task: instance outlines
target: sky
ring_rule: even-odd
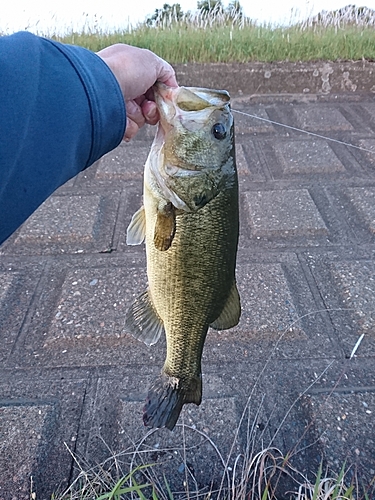
[[[180,3],[184,12],[196,9],[197,0],[32,0],[2,0],[0,8],[0,32],[9,33],[25,29],[37,33],[45,35],[67,31],[76,30],[81,31],[83,26],[98,27],[104,31],[109,31],[116,28],[124,28],[142,21],[165,3]],[[248,0],[240,0],[246,16],[261,22],[285,25],[291,20],[296,21],[312,16],[323,10],[333,10],[355,2],[351,0],[282,0],[264,0],[260,1]],[[365,6],[375,9],[375,0],[360,0],[358,6]],[[222,0],[225,7],[230,0]]]

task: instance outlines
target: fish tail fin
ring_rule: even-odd
[[[201,402],[202,396],[202,384],[201,377],[196,377],[187,385],[183,384],[180,379],[163,374],[157,377],[151,386],[148,393],[146,404],[144,408],[143,419],[145,426],[158,428],[165,427],[172,431],[175,426],[181,411],[184,404],[189,403],[194,403],[198,406]]]

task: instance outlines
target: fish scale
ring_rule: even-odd
[[[147,273],[151,278],[150,283],[153,301],[157,312],[163,319],[168,345],[166,364],[174,377],[178,373],[193,373],[197,376],[197,366],[200,366],[201,351],[208,326],[219,316],[228,297],[234,274],[236,245],[237,245],[236,193],[220,193],[217,197],[195,214],[178,215],[176,234],[169,250],[162,252],[156,250],[152,243],[147,244]],[[189,358],[189,364],[179,362],[184,357],[179,354],[187,351],[186,347],[195,352]],[[152,229],[146,238],[152,240]],[[230,201],[232,205],[232,211],[228,209]],[[208,244],[210,251],[205,250]]]

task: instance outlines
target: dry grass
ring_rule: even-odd
[[[68,489],[61,493],[53,496],[53,500],[101,500],[107,498],[119,499],[188,500],[196,499],[237,500],[275,500],[279,499],[308,500],[370,500],[374,493],[374,484],[362,487],[357,479],[347,479],[349,470],[344,465],[338,474],[331,473],[320,466],[313,480],[309,479],[293,467],[290,462],[290,457],[274,447],[265,448],[254,455],[241,454],[225,460],[217,446],[207,434],[184,424],[178,424],[177,431],[184,433],[192,432],[199,437],[199,446],[208,443],[213,449],[222,465],[222,478],[221,485],[217,480],[208,481],[205,487],[199,488],[186,458],[196,447],[175,448],[161,448],[156,452],[167,455],[166,462],[155,463],[150,459],[155,453],[155,449],[146,445],[150,432],[131,450],[112,456],[101,465],[91,468],[74,456],[76,466],[80,472]],[[164,470],[167,462],[169,467],[177,465],[169,462],[177,457],[185,456],[184,469],[185,473],[184,488],[179,491],[174,491]],[[286,492],[279,492],[279,480],[286,475],[293,486]],[[229,461],[234,465],[228,466]],[[156,430],[152,434],[160,432]]]
[[[284,452],[274,445],[276,439],[292,410],[321,378],[325,376],[333,363],[332,361],[292,404],[268,441],[265,430],[270,427],[271,415],[261,430],[257,424],[264,409],[263,403],[266,396],[262,396],[261,400],[255,401],[255,389],[267,375],[267,369],[284,335],[294,322],[280,336],[262,369],[250,393],[234,435],[230,450],[225,454],[207,432],[185,423],[184,416],[172,434],[164,429],[153,429],[129,449],[117,454],[108,449],[109,458],[99,466],[92,467],[83,459],[73,456],[76,465],[77,477],[67,490],[54,496],[54,500],[102,500],[106,499],[175,500],[331,500],[371,500],[375,494],[375,477],[366,485],[346,463],[338,472],[323,469],[322,463],[316,472],[302,473],[295,465],[295,459],[302,450],[301,444],[314,422],[309,423],[291,450]],[[343,371],[332,388],[332,394],[343,375]],[[321,314],[329,311],[319,310],[308,314]],[[331,400],[329,394],[325,402]],[[242,442],[247,443],[243,449]]]

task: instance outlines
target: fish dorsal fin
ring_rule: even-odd
[[[238,324],[241,313],[240,297],[237,288],[235,281],[234,281],[228,298],[226,303],[220,315],[210,326],[217,330],[222,330],[231,328]]]
[[[175,232],[175,209],[172,203],[168,202],[162,207],[157,209],[157,215],[154,232],[154,242],[155,248],[161,251],[166,251],[170,246],[173,240]]]
[[[144,207],[142,206],[133,216],[129,225],[127,229],[127,234],[126,241],[127,245],[138,245],[144,242],[146,231],[146,220]]]
[[[152,303],[148,289],[143,293],[142,293],[130,307],[126,315],[125,322],[125,330],[131,334],[131,335],[139,340],[143,341],[146,345],[151,346],[157,342],[164,331],[164,326],[162,321],[157,314]]]

